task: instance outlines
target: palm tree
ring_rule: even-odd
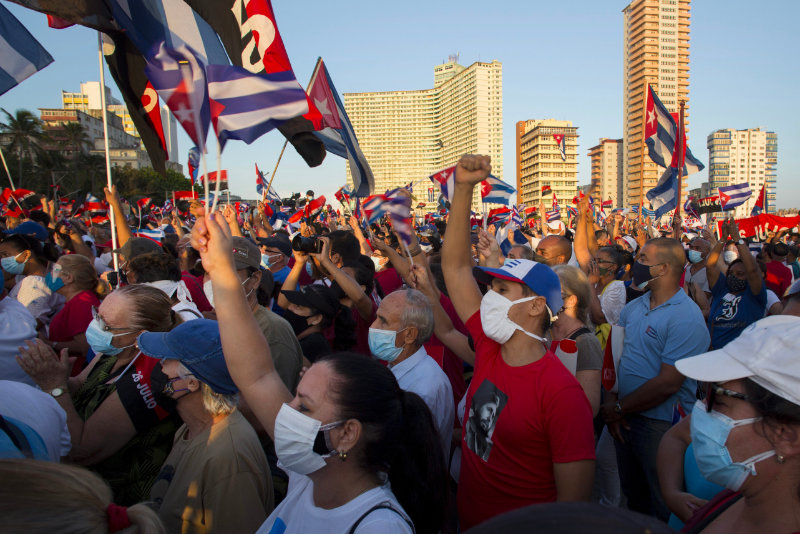
[[[5,115],[5,122],[0,123],[0,128],[10,139],[9,147],[13,150],[17,150],[19,171],[17,186],[22,187],[22,171],[24,155],[27,153],[33,165],[34,154],[40,152],[40,143],[43,139],[42,123],[30,110],[18,109],[13,116],[4,109],[0,108]]]
[[[83,126],[78,122],[69,122],[64,124],[59,135],[59,143],[67,150],[75,151],[81,153],[85,153],[87,145],[91,144],[91,139],[87,134]]]

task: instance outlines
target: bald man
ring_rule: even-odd
[[[556,265],[567,264],[572,256],[572,245],[570,241],[563,236],[551,234],[541,240],[538,244],[535,253],[544,258],[544,262],[551,267]]]
[[[696,382],[683,376],[674,366],[677,360],[706,352],[711,341],[701,310],[680,287],[685,258],[683,247],[677,240],[666,238],[650,239],[642,249],[632,269],[632,284],[644,290],[644,294],[626,305],[620,316],[619,325],[624,328],[624,347],[617,372],[619,395],[611,394],[601,410],[610,432],[615,437],[620,478],[630,509],[666,520],[670,514],[661,496],[656,469],[656,454],[661,437],[671,427],[674,411],[681,407],[685,413],[690,413],[695,401]]]

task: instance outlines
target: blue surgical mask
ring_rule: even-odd
[[[122,347],[117,347],[112,344],[113,338],[119,336],[133,333],[129,332],[114,334],[103,329],[97,319],[93,319],[89,324],[85,333],[87,342],[94,352],[98,354],[102,354],[114,356],[120,353],[125,349],[135,345],[133,344]]]
[[[45,278],[45,283],[47,287],[51,290],[51,292],[55,293],[65,285],[64,280],[60,277],[54,279],[52,276],[52,273],[48,272]]]
[[[309,277],[314,278],[314,275],[312,266],[310,262],[306,262],[305,267],[306,273],[307,273]]]
[[[268,254],[263,254],[262,252],[261,256],[261,260],[260,265],[265,269],[269,269],[271,265],[270,258],[272,257]]]
[[[388,363],[394,362],[403,350],[403,347],[396,347],[395,342],[398,331],[369,328],[368,340],[369,347],[372,354],[377,358]]]
[[[689,261],[693,264],[699,263],[703,258],[702,259],[702,254],[700,251],[694,250],[689,250],[688,249],[687,254]]]
[[[22,252],[13,257],[10,256],[0,259],[0,267],[6,272],[13,275],[18,275],[23,274],[24,268],[28,260],[26,259],[23,263],[18,263],[16,259]]]
[[[701,474],[708,480],[734,491],[738,491],[746,479],[748,475],[757,475],[755,464],[776,454],[774,450],[766,451],[751,457],[741,462],[733,462],[729,451],[725,444],[732,429],[736,427],[752,424],[763,419],[759,417],[735,420],[715,411],[707,412],[705,403],[698,400],[691,414],[691,435],[695,458]]]

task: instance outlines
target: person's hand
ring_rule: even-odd
[[[625,442],[624,438],[622,434],[622,429],[630,430],[630,427],[626,420],[620,416],[620,419],[615,421],[606,423],[610,434],[614,439],[620,443],[624,444]]]
[[[428,275],[427,269],[418,264],[414,264],[410,268],[408,284],[412,289],[416,289],[428,295],[434,293],[434,287]]]
[[[111,188],[107,187],[104,187],[104,191],[106,202],[110,205],[115,205],[113,206],[119,205],[120,202],[116,185],[112,185]]]
[[[228,269],[234,270],[234,265],[232,253],[233,248],[231,232],[228,224],[223,223],[224,217],[218,212],[213,212],[205,217],[201,212],[192,230],[191,239],[191,246],[200,253],[204,270],[211,276],[217,271]]]
[[[716,244],[717,240],[714,234],[706,228],[703,228],[700,232],[701,237],[709,242],[712,247]]]
[[[488,232],[480,228],[478,230],[478,241],[476,248],[479,254],[485,258],[488,258],[494,255],[500,255],[500,249],[495,238]]]
[[[695,496],[687,492],[668,492],[663,494],[664,501],[667,506],[681,521],[685,522],[689,520],[699,508],[705,505],[709,501]]]
[[[21,368],[29,375],[43,391],[48,392],[56,388],[66,386],[72,366],[71,360],[75,358],[70,359],[68,349],[62,349],[60,355],[56,354],[52,347],[40,339],[26,341],[26,347],[19,347],[20,354],[16,359]]]
[[[331,242],[329,237],[318,237],[319,240],[323,242],[323,247],[321,252],[317,254],[311,254],[310,256],[316,259],[319,263],[321,265],[326,267],[330,264],[332,264],[330,257]]]
[[[581,214],[588,215],[591,211],[589,205],[589,196],[581,196],[578,201],[578,211],[579,217]]]
[[[589,270],[587,274],[587,277],[590,284],[593,288],[600,280],[600,275],[598,263],[595,259],[591,259],[589,266]]]
[[[491,169],[491,157],[479,155],[464,155],[460,158],[455,171],[455,175],[454,180],[456,184],[463,184],[473,186],[478,184],[489,176]]]
[[[738,242],[739,239],[741,239],[741,235],[739,230],[738,225],[733,219],[731,219],[729,225],[729,233],[731,237],[731,238]]]
[[[644,228],[638,225],[637,226],[636,240],[638,244],[640,249],[643,247],[649,238],[648,234]]]
[[[228,224],[237,224],[236,210],[231,204],[227,204],[224,209],[224,217]]]

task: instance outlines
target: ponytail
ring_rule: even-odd
[[[390,370],[373,359],[355,353],[335,353],[321,357],[317,362],[331,366],[335,376],[331,383],[333,397],[339,412],[338,419],[356,419],[362,424],[362,449],[355,459],[363,469],[376,475],[387,474],[393,493],[413,522],[417,533],[423,534],[440,532],[443,521],[447,488],[447,475],[441,442],[429,409],[418,395],[402,390]]]

